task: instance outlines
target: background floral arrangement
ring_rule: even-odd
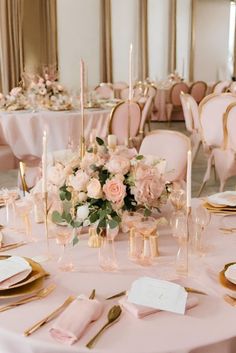
[[[22,87],[16,87],[12,89],[9,94],[5,96],[1,93],[0,94],[0,109],[6,110],[8,111],[15,110],[24,109],[28,108],[28,101],[26,95],[25,95],[23,90]]]
[[[49,190],[54,192],[59,189],[60,197],[61,201],[68,201],[71,205],[70,209],[62,212],[54,211],[52,215],[52,220],[57,223],[66,222],[74,227],[86,226],[95,223],[98,231],[109,225],[111,229],[117,227],[121,221],[123,212],[128,211],[134,211],[139,207],[144,207],[147,216],[153,208],[158,209],[161,203],[166,196],[165,181],[163,177],[163,167],[166,161],[160,160],[153,156],[148,156],[136,155],[136,152],[123,146],[118,146],[113,150],[108,148],[102,139],[96,137],[96,144],[86,152],[84,157],[80,161],[75,155],[70,162],[63,164],[58,162],[48,170],[48,174]]]

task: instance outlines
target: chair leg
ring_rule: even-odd
[[[151,131],[151,123],[149,118],[148,120],[148,129],[150,133]]]
[[[195,153],[193,158],[192,162],[193,164],[196,159],[200,149],[201,141],[200,141],[198,145]]]
[[[223,192],[224,191],[225,181],[224,179],[224,181],[220,181],[220,185],[219,192]]]
[[[216,182],[217,181],[217,177],[215,165],[214,163],[213,166],[212,165],[214,172],[214,181]]]
[[[201,186],[198,193],[197,197],[201,197],[200,196],[206,184],[206,181],[204,181],[201,185]]]

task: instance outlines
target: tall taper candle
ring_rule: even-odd
[[[129,52],[129,99],[131,102],[132,98],[133,87],[132,76],[132,72],[133,68],[132,57],[133,46],[131,42]]]
[[[186,202],[187,209],[189,209],[191,206],[191,178],[192,160],[192,154],[190,149],[187,154],[187,188],[186,186],[187,191]]]
[[[82,59],[80,61],[80,96],[81,114],[81,139],[80,143],[81,147],[80,146],[81,150],[80,152],[82,158],[84,154],[84,63]]]
[[[43,146],[42,163],[42,192],[45,193],[47,192],[47,133],[44,129],[43,136]]]

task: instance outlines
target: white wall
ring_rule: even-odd
[[[230,1],[226,0],[195,0],[196,11],[195,43],[194,68],[194,79],[197,80],[214,81],[220,79],[227,79],[227,74],[226,70],[228,58],[228,45],[229,25]]]
[[[169,26],[168,22],[169,12],[169,0],[148,0],[148,33],[149,67],[149,77],[156,80],[160,80],[166,78],[168,73],[168,30]]]
[[[112,0],[111,12],[112,22],[112,38],[113,60],[113,81],[123,81],[128,82],[128,78],[129,48],[131,42],[133,45],[133,53],[134,63],[133,76],[135,80],[137,77],[137,64],[138,56],[137,58],[138,48],[138,33],[137,29],[138,11],[138,0]]]
[[[188,81],[189,75],[190,52],[191,42],[191,0],[177,0],[177,10],[176,8],[177,16],[177,20],[176,24],[177,24],[176,47],[176,68],[178,73]]]
[[[71,89],[80,89],[80,75],[79,66],[80,58],[83,58],[88,68],[88,82],[89,86],[95,86],[100,80],[100,0],[57,0],[58,40],[58,49],[59,65],[60,81],[66,86]]]

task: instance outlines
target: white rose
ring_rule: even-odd
[[[80,170],[79,169],[75,175],[70,175],[68,179],[68,184],[74,188],[75,190],[80,191],[86,191],[86,188],[89,181],[89,176],[84,172]]]
[[[76,220],[79,221],[83,221],[88,217],[89,213],[89,209],[87,204],[80,206],[77,208]]]
[[[96,199],[98,199],[102,197],[102,192],[101,185],[98,179],[94,178],[92,178],[88,184],[87,187],[87,193],[88,197]]]
[[[85,202],[87,199],[87,194],[84,192],[79,192],[78,195],[78,202],[81,203]]]
[[[66,177],[65,173],[64,168],[61,164],[56,164],[56,165],[49,168],[48,169],[48,182],[53,185],[55,185],[59,187],[63,186]]]

